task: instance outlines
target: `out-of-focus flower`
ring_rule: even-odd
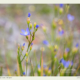
[[[61,62],[65,68],[68,68],[70,64],[70,62],[72,67],[73,63],[69,61],[65,61],[63,58],[60,60],[60,64]]]
[[[23,46],[25,46],[25,43],[23,43]]]
[[[34,29],[36,26],[36,21],[34,24]]]
[[[30,22],[30,18],[28,16],[27,21],[28,26]]]
[[[70,51],[69,47],[68,49],[67,47],[65,51],[68,53]]]
[[[76,48],[80,47],[79,46],[78,42],[76,45]]]
[[[64,30],[60,30],[62,31],[59,31],[59,35],[62,36],[64,34]]]
[[[43,44],[48,45],[49,45],[49,43],[46,39],[45,41],[44,39]]]
[[[28,13],[28,17],[32,16],[30,15],[32,14]]]
[[[59,6],[61,9],[64,5],[65,4],[59,4]]]
[[[41,72],[41,68],[39,64],[38,66],[38,72],[39,76]]]
[[[69,21],[73,21],[74,20],[74,16],[73,16],[70,14],[68,14],[67,17]]]
[[[25,43],[23,43],[22,50],[23,52],[25,44]]]
[[[23,75],[25,75],[25,72],[23,72]]]
[[[19,33],[24,36],[30,35],[29,27],[28,29],[27,27],[26,31],[22,29],[21,28],[22,33]]]
[[[40,25],[36,25],[36,28],[40,27],[38,26]]]
[[[59,25],[63,25],[63,20],[59,19],[58,23]]]
[[[31,47],[33,44],[34,43],[31,43]]]

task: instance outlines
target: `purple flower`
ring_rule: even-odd
[[[59,5],[61,9],[64,5],[65,4],[59,4]]]
[[[48,45],[49,43],[46,39],[45,41],[44,39],[43,44]]]
[[[69,52],[71,50],[68,48],[66,48],[66,52]]]
[[[39,64],[38,66],[38,69],[41,68]]]
[[[31,47],[33,44],[34,43],[31,43]]]
[[[64,34],[64,30],[61,30],[59,33],[60,36]]]
[[[67,17],[69,21],[73,21],[74,20],[74,16],[73,16],[70,14],[68,14]]]
[[[42,66],[45,68],[48,66],[44,65]]]
[[[71,62],[71,67],[73,64],[73,60],[72,62],[68,61],[66,61],[62,58],[60,61],[60,63],[62,63],[65,68],[68,68]]]
[[[76,46],[78,49],[79,44],[77,42]]]
[[[25,75],[25,72],[23,72],[23,75]]]
[[[23,43],[23,46],[25,46],[25,43]]]
[[[32,16],[30,15],[32,14],[28,13],[28,17]]]
[[[28,29],[27,27],[26,31],[22,29],[21,28],[22,33],[19,33],[24,36],[30,35],[29,27]]]
[[[36,28],[40,27],[38,26],[40,25],[36,25]]]

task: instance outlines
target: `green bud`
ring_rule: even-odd
[[[30,23],[30,29],[32,29],[32,23]]]
[[[60,14],[64,13],[63,12],[63,8],[60,8],[59,11]]]

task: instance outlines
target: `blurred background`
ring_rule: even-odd
[[[21,29],[24,29],[24,31],[27,27],[27,21],[26,23],[28,12],[32,13],[31,14],[31,17],[30,17],[32,25],[35,21],[38,25],[42,26],[40,25],[45,25],[48,31],[48,33],[50,33],[51,27],[50,28],[53,19],[55,18],[54,13],[54,4],[0,4],[0,66],[3,66],[3,72],[4,74],[2,75],[7,75],[7,71],[6,64],[6,62],[9,67],[12,73],[14,72],[17,66],[17,44],[23,45],[22,44],[25,42],[27,47],[28,42],[27,44],[27,42],[25,37],[20,35],[21,31]],[[72,27],[74,32],[75,36],[75,40],[80,43],[80,4],[71,4],[70,6],[69,13],[75,16],[75,19],[73,23],[74,23],[74,26]],[[44,32],[43,32],[41,27],[40,27],[37,32],[36,35],[34,42],[34,45],[32,50],[34,51],[36,50],[40,50],[40,49],[42,42],[45,38]],[[36,55],[39,56],[38,51]],[[61,16],[63,18],[66,16],[63,16],[65,15]],[[76,30],[75,32],[74,30],[75,28]],[[25,51],[26,49],[27,48],[26,46]],[[46,59],[46,57],[43,58]],[[23,54],[25,54],[24,52]]]

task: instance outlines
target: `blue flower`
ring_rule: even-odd
[[[65,68],[68,68],[70,64],[70,61],[67,61],[63,64]]]
[[[23,75],[25,75],[25,72],[23,72]]]
[[[38,66],[38,69],[41,68],[39,64]]]
[[[31,47],[33,44],[34,43],[31,43]]]
[[[60,63],[62,63],[65,68],[68,68],[70,64],[70,61],[66,61],[62,58],[60,61]]]
[[[46,39],[45,41],[44,39],[43,44],[48,45],[49,43]]]
[[[36,25],[36,28],[40,27],[38,26],[40,25]]]
[[[27,27],[26,31],[22,29],[21,28],[22,33],[19,33],[24,36],[30,35],[29,27],[28,29]]]
[[[69,21],[73,21],[74,20],[74,16],[73,16],[70,14],[68,14],[67,17]]]
[[[23,46],[25,46],[25,43],[23,43]]]
[[[62,29],[59,33],[60,36],[64,34],[64,31]]]
[[[59,4],[59,5],[61,9],[64,5],[65,4]]]
[[[77,43],[76,46],[77,47],[80,45]]]
[[[32,16],[30,15],[32,14],[28,13],[28,17]]]
[[[42,66],[45,68],[48,66],[44,65]]]
[[[71,50],[68,48],[66,48],[66,52],[69,52]]]
[[[49,70],[51,70],[51,67],[49,67]]]

